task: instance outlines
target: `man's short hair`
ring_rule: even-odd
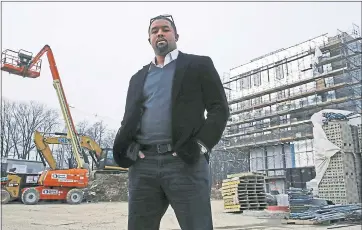
[[[160,15],[150,19],[149,27],[148,30],[148,34],[150,34],[150,29],[153,22],[157,20],[161,19],[169,21],[171,25],[175,32],[176,35],[177,33],[177,29],[174,22],[172,15]]]

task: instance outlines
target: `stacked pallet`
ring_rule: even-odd
[[[313,195],[311,190],[307,190],[298,188],[291,188],[287,190],[287,192],[289,200],[289,208],[291,213],[298,213],[306,211],[310,208],[313,200]]]
[[[236,174],[228,176],[228,179],[223,180],[222,187],[222,193],[224,204],[224,212],[234,212],[239,213],[245,210],[263,210],[267,207],[265,190],[264,189],[265,180],[263,174],[251,173],[244,173],[240,174]]]

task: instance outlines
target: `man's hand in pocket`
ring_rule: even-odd
[[[140,150],[138,154],[138,155],[141,159],[145,158],[145,156]]]

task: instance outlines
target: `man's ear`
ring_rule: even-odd
[[[179,38],[179,35],[177,33],[175,36],[175,41],[177,42]]]
[[[151,44],[150,38],[148,38],[148,42]]]

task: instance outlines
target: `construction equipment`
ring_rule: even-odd
[[[8,172],[6,176],[2,175],[4,179],[2,183],[1,195],[2,197],[2,204],[17,200],[20,198],[23,203],[28,204],[34,204],[41,200],[65,200],[69,203],[80,203],[82,200],[83,194],[81,190],[75,188],[81,187],[79,185],[70,183],[73,175],[69,178],[67,174],[71,174],[73,170],[69,171],[56,169],[56,162],[51,152],[47,150],[38,151],[42,162],[44,166],[49,165],[50,170],[45,170],[41,173],[28,173]],[[37,148],[41,147],[38,141],[35,141]],[[86,176],[82,175],[78,175],[81,179]],[[57,187],[62,187],[67,187],[58,189]],[[55,194],[57,190],[59,194]]]
[[[39,185],[38,182],[39,176],[42,174],[33,174],[21,173],[9,172],[11,173],[2,172],[2,188],[1,192],[2,196],[2,204],[17,200],[21,197],[22,193],[21,189],[28,187],[34,187]],[[64,133],[53,133],[60,136],[45,137],[38,131],[34,131],[34,140],[35,146],[42,162],[45,168],[48,165],[52,169],[57,169],[57,163],[53,156],[52,152],[48,144],[59,144],[66,145],[70,143],[70,141]],[[81,146],[87,148],[88,143],[92,143],[94,141],[92,139],[86,136],[81,136]],[[98,145],[91,144],[96,147],[96,151],[102,151],[97,148]]]
[[[18,52],[12,50],[6,49],[2,54],[2,63],[1,70],[8,72],[12,74],[19,75],[25,77],[32,78],[36,78],[40,76],[41,65],[41,61],[39,58],[33,62],[31,66],[30,64],[32,57],[32,53],[22,50]]]
[[[39,171],[42,171],[47,165],[43,162],[44,168],[39,168],[34,165],[35,162],[23,159],[11,159],[5,158],[1,164],[1,203],[4,204],[8,203],[11,201],[17,201],[21,197],[22,189],[28,187],[34,187],[38,185],[38,179],[41,174]],[[16,168],[21,165],[21,168]],[[11,162],[9,168],[9,161]],[[31,166],[27,164],[30,162]],[[35,170],[36,173],[31,172]],[[25,166],[25,171],[23,166]]]
[[[6,179],[3,184],[2,182],[1,197],[1,204],[5,204],[11,201],[15,201],[19,199],[21,197],[22,191],[25,188],[34,187],[38,185],[38,179],[40,175],[41,174],[35,173],[20,173],[8,172]]]
[[[87,157],[82,157],[81,153],[84,153],[79,142],[68,104],[65,95],[60,78],[53,53],[49,45],[45,45],[37,55],[33,58],[32,53],[22,50],[18,52],[10,50],[5,50],[2,54],[2,61],[1,70],[27,78],[36,78],[40,76],[41,66],[41,57],[46,53],[53,79],[53,85],[56,91],[64,119],[66,124],[68,135],[70,137],[72,148],[72,153],[77,163],[77,167],[76,168],[60,170],[54,168],[54,164],[50,166],[50,170],[45,170],[41,175],[38,181],[39,185],[35,187],[29,187],[22,189],[22,193],[21,198],[24,204],[36,204],[40,200],[65,200],[71,204],[79,204],[83,199],[83,191],[80,189],[87,187],[89,174],[85,163],[89,163]]]
[[[94,174],[95,178],[97,174],[116,174],[121,173],[128,172],[128,169],[119,167],[115,162],[113,158],[113,152],[112,148],[102,148],[90,137],[86,135],[78,135],[80,140],[81,147],[89,151],[89,154],[95,164],[96,168]],[[34,131],[34,141],[37,149],[40,155],[46,157],[47,162],[55,167],[56,163],[54,159],[52,159],[52,153],[50,149],[49,144],[59,144],[66,145],[70,143],[70,141],[66,133],[61,133],[57,132],[53,133],[49,133],[46,137],[38,131]]]

